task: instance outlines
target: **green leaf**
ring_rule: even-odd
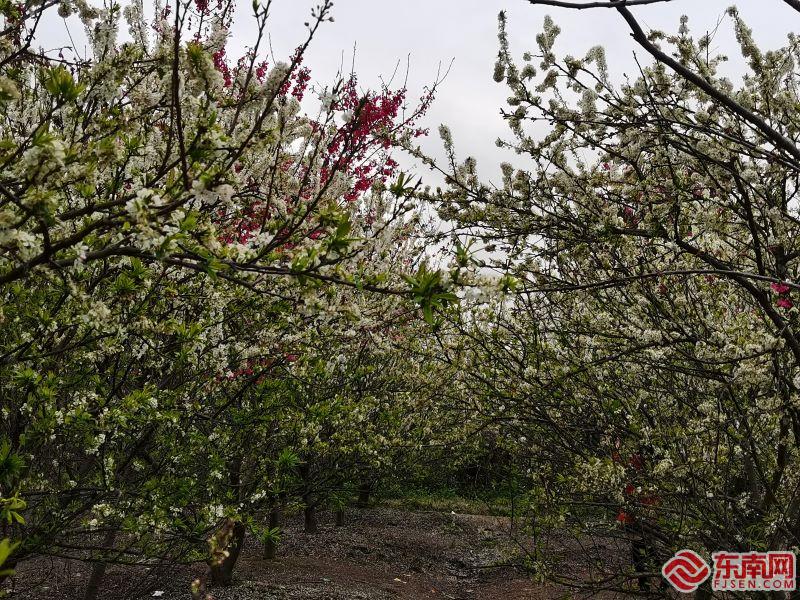
[[[42,71],[42,76],[43,84],[49,93],[62,102],[76,100],[85,87],[76,83],[73,78],[71,73],[64,67],[59,65]]]
[[[434,325],[434,320],[433,309],[430,303],[428,303],[423,306],[423,313],[425,321],[430,325]]]
[[[181,231],[185,232],[193,230],[197,226],[198,220],[198,214],[195,212],[188,212],[180,224]]]
[[[10,539],[6,538],[0,541],[0,565],[3,565],[13,552],[20,544],[20,542],[14,542],[12,543]]]

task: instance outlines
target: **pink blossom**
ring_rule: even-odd
[[[225,87],[230,87],[232,84],[232,78],[229,67],[226,60],[226,52],[224,47],[212,55],[215,68],[220,72],[223,77]]]
[[[296,98],[298,101],[302,101],[306,88],[310,79],[310,72],[308,68],[304,67],[296,73],[294,89],[292,91],[292,96]]]
[[[791,299],[786,297],[782,297],[777,300],[776,304],[780,307],[786,309],[790,309],[793,307],[793,303]]]
[[[770,287],[775,292],[779,294],[784,294],[790,292],[790,286],[784,283],[772,283]]]
[[[267,72],[268,68],[268,64],[267,60],[263,60],[257,67],[255,73],[257,78],[259,82],[263,83],[265,79]]]

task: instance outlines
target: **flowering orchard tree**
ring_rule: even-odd
[[[531,2],[535,4],[612,8],[628,23],[633,38],[656,62],[642,63],[638,76],[619,87],[610,82],[602,48],[592,48],[584,57],[558,56],[558,28],[550,18],[520,65],[513,58],[500,15],[500,51],[494,78],[510,88],[509,108],[503,112],[514,138],[499,143],[533,162],[527,171],[504,165],[502,186],[481,185],[472,159],[458,164],[448,130],[441,131],[452,160],[447,189],[439,194],[440,214],[462,234],[483,242],[486,264],[514,278],[517,301],[500,304],[488,324],[473,329],[477,342],[461,375],[482,384],[480,416],[504,427],[509,444],[528,467],[537,527],[572,528],[582,536],[617,537],[634,552],[632,561],[605,561],[602,543],[589,551],[579,582],[553,562],[552,552],[535,556],[552,577],[594,590],[604,586],[624,590],[653,588],[660,564],[678,548],[691,547],[705,554],[721,549],[786,549],[800,543],[800,504],[797,500],[800,423],[800,334],[796,298],[800,265],[798,191],[800,121],[796,112],[798,47],[794,35],[781,50],[761,52],[735,9],[727,11],[727,23],[736,33],[746,74],[738,87],[718,72],[725,58],[714,54],[710,34],[694,38],[684,17],[676,35],[644,31],[627,3]]]
[[[317,348],[309,347],[294,365],[292,381],[284,394],[285,412],[283,432],[298,458],[297,497],[303,502],[306,532],[314,533],[317,527],[315,510],[327,504],[342,511],[344,501],[356,488],[372,490],[381,476],[390,473],[402,456],[417,451],[417,442],[431,438],[423,430],[427,415],[425,408],[433,403],[431,379],[436,371],[415,362],[391,341],[391,337],[426,336],[406,315],[399,316],[405,323],[401,324],[365,311],[359,321],[335,336],[319,334]],[[339,354],[331,357],[332,350]]]
[[[342,340],[347,323],[369,314],[374,331],[394,331],[398,313],[420,307],[428,320],[458,299],[446,292],[439,273],[424,268],[424,247],[415,241],[422,231],[409,181],[398,170],[390,150],[424,133],[416,124],[432,99],[432,89],[410,108],[404,90],[361,91],[352,75],[321,91],[317,114],[308,116],[299,105],[311,92],[303,53],[321,24],[330,18],[330,1],[315,8],[306,39],[286,61],[270,65],[262,59],[271,2],[252,5],[257,40],[243,57],[231,61],[225,46],[234,11],[231,3],[184,2],[154,6],[154,22],[145,22],[143,4],[93,6],[81,0],[58,4],[0,3],[0,113],[3,135],[0,145],[0,373],[3,419],[0,428],[0,494],[4,526],[3,541],[4,569],[32,556],[46,554],[125,563],[157,558],[180,561],[208,558],[215,581],[228,582],[245,527],[254,525],[292,480],[297,452],[288,441],[297,415],[281,423],[280,401],[294,370],[321,339]],[[68,47],[54,53],[36,50],[38,24],[47,11],[84,24],[92,55]],[[94,598],[103,573],[99,565],[90,579],[86,598]],[[122,23],[128,27],[127,41],[118,40]]]
[[[118,43],[119,7],[98,10],[81,3],[64,2],[58,7],[61,15],[79,14],[93,47],[93,58],[84,60],[63,49],[58,58],[30,50],[40,14],[8,5],[3,50],[3,119],[7,135],[3,148],[2,258],[0,284],[20,280],[32,272],[55,273],[112,257],[134,257],[206,272],[257,287],[272,280],[263,276],[296,274],[336,263],[347,246],[348,203],[396,174],[397,165],[387,153],[394,143],[423,133],[413,125],[432,99],[428,92],[416,108],[405,113],[405,90],[359,93],[354,75],[326,91],[317,117],[303,116],[298,102],[307,91],[310,74],[302,64],[304,51],[320,24],[329,18],[330,2],[317,7],[308,38],[287,62],[270,65],[258,59],[270,6],[253,6],[259,41],[235,66],[227,63],[225,47],[232,6],[188,3],[160,9],[151,31],[143,20],[141,3],[134,3],[123,10],[133,42]]]
[[[425,335],[427,331],[404,295],[371,294],[346,286],[333,287],[321,284],[304,286],[302,297],[292,302],[280,297],[273,301],[274,309],[268,315],[262,303],[255,306],[255,313],[238,307],[230,335],[249,349],[244,360],[209,387],[219,404],[193,409],[207,415],[199,440],[205,446],[197,450],[200,461],[190,452],[181,470],[214,468],[205,479],[209,486],[191,490],[190,502],[201,505],[216,518],[225,518],[235,525],[225,546],[240,547],[246,527],[261,537],[267,558],[274,555],[282,511],[305,509],[307,529],[312,533],[316,527],[315,509],[327,503],[341,504],[350,483],[366,466],[388,469],[399,436],[421,429],[423,395],[411,397],[408,390],[420,388],[422,375],[391,343],[391,339]],[[356,236],[372,228],[382,232],[364,252],[339,268],[368,279],[380,268],[383,285],[400,286],[405,270],[412,270],[422,257],[417,216],[389,226],[401,201],[388,202],[374,194],[358,206],[373,217],[359,220]],[[213,577],[219,582],[229,582],[237,556],[230,551]],[[378,372],[375,363],[393,367]],[[253,353],[256,347],[264,348],[263,353]]]

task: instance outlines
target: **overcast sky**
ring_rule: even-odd
[[[305,65],[311,68],[314,82],[320,85],[330,83],[343,63],[347,71],[353,61],[362,86],[378,86],[381,79],[390,77],[400,62],[402,82],[406,61],[410,60],[409,97],[417,97],[425,85],[435,81],[438,69],[453,65],[424,123],[433,133],[422,145],[435,156],[442,156],[436,130],[441,122],[452,128],[460,156],[476,156],[482,174],[495,177],[499,161],[510,158],[495,147],[494,141],[507,133],[498,111],[507,95],[504,85],[494,83],[492,75],[497,49],[497,13],[506,10],[514,56],[535,48],[534,39],[546,14],[550,14],[562,28],[558,49],[578,57],[597,44],[605,46],[612,76],[619,81],[624,73],[634,73],[633,53],[637,48],[617,12],[606,8],[580,11],[530,5],[526,0],[336,0],[333,13],[336,22],[324,24],[308,51]],[[635,11],[643,26],[675,32],[681,14],[687,14],[696,37],[716,27],[731,0],[675,0],[671,3],[637,7]],[[763,49],[784,45],[788,31],[800,31],[800,16],[779,0],[740,0],[738,6]],[[273,52],[278,59],[286,60],[305,35],[304,24],[316,0],[274,0],[270,31]],[[248,16],[250,0],[240,0],[241,7],[229,44],[228,56],[235,57],[253,41],[252,19]],[[716,46],[734,59],[738,54],[728,18],[724,20],[715,39]],[[64,33],[64,24],[57,19],[44,24],[43,33]],[[429,183],[436,180],[423,173]],[[735,60],[730,68],[735,74]],[[637,54],[646,59],[641,49]]]
[[[399,60],[405,72],[406,59],[410,57],[409,88],[413,96],[434,79],[440,66],[453,65],[426,120],[433,133],[423,146],[441,156],[436,129],[441,122],[451,126],[459,154],[476,156],[482,173],[494,177],[497,164],[506,157],[494,145],[494,139],[507,133],[498,111],[507,95],[505,87],[491,80],[497,48],[497,13],[506,10],[514,56],[535,48],[534,36],[539,32],[544,15],[550,14],[561,27],[560,49],[579,57],[596,44],[605,46],[613,77],[620,79],[624,73],[633,73],[633,51],[646,58],[630,38],[625,24],[614,10],[604,9],[579,11],[530,5],[526,0],[337,0],[334,7],[335,22],[325,24],[309,51],[307,62],[317,83],[330,82],[343,62],[348,69],[353,59],[362,85],[375,85],[393,73]],[[690,26],[697,36],[716,27],[731,0],[676,0],[668,4],[637,7],[636,12],[643,26],[675,32],[682,13],[690,16]],[[784,45],[788,31],[800,31],[800,16],[779,0],[742,0],[737,5],[763,49]],[[303,26],[314,3],[303,0],[275,0],[271,34],[275,55],[287,56],[303,35]],[[715,39],[717,48],[732,57],[731,69],[736,69],[737,48],[728,18],[724,20]],[[247,44],[247,19],[240,19],[233,43]]]

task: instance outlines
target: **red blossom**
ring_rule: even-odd
[[[775,293],[780,294],[786,294],[791,290],[790,286],[784,283],[772,283],[770,287]]]
[[[779,307],[786,309],[790,309],[793,307],[793,303],[791,299],[786,297],[781,297],[776,301],[776,305]]]
[[[616,521],[623,524],[631,524],[634,522],[634,518],[631,515],[624,511],[620,511],[616,517]]]
[[[359,93],[355,77],[351,77],[339,90],[332,107],[335,112],[348,112],[352,117],[340,126],[331,126],[330,122],[310,122],[312,134],[325,140],[323,161],[314,177],[307,172],[310,166],[289,157],[276,166],[285,173],[293,171],[297,180],[306,182],[300,190],[282,199],[289,214],[293,214],[306,201],[311,201],[319,188],[325,188],[336,173],[343,175],[350,186],[340,195],[343,202],[354,202],[375,184],[384,184],[398,173],[399,163],[390,156],[389,151],[395,144],[395,136],[405,138],[423,135],[428,131],[415,127],[416,121],[427,109],[432,101],[432,92],[426,91],[417,107],[407,116],[402,114],[407,90],[392,91],[385,87],[379,92]],[[223,233],[219,240],[227,244],[237,243],[246,244],[259,233],[274,215],[269,203],[259,200],[261,182],[250,180],[245,191],[252,193],[252,203],[234,213],[221,211],[217,214]],[[292,250],[303,236],[316,240],[324,235],[324,231],[309,213],[307,222],[294,224],[290,230],[285,227],[279,230],[272,243],[278,252]],[[292,69],[280,91],[284,99],[289,93],[300,102],[310,79],[310,70],[300,66],[303,57],[299,48],[292,60]],[[214,64],[223,75],[227,86],[231,85],[235,73],[246,67],[244,58],[234,70],[229,69],[224,49],[214,55]],[[266,72],[267,65],[265,61],[256,69],[255,76],[261,78]],[[233,167],[236,173],[241,172],[241,165],[237,162]],[[375,217],[364,216],[367,222],[374,221]]]
[[[310,71],[307,67],[303,67],[296,74],[294,87],[291,95],[299,101],[302,101],[306,88],[310,79]]]
[[[294,88],[291,95],[299,101],[302,100],[307,84],[310,79],[310,72],[308,68],[299,68],[303,61],[302,47],[298,47],[295,52],[291,60],[291,70],[281,87],[279,91],[279,96],[284,97],[287,95],[294,84]]]
[[[408,90],[404,88],[392,91],[385,87],[380,93],[373,92],[359,93],[356,78],[352,76],[343,86],[331,109],[350,114],[349,120],[338,129],[328,147],[328,156],[325,162],[331,166],[324,172],[328,175],[335,171],[343,171],[352,176],[353,183],[350,190],[343,196],[346,201],[352,202],[376,183],[383,183],[396,174],[398,165],[387,153],[393,144],[393,135],[398,134],[416,137],[426,134],[426,130],[415,128],[414,123],[428,108],[432,99],[432,93],[426,93],[411,116],[400,118]]]
[[[256,381],[260,383],[264,377],[264,373],[274,364],[274,360],[268,359],[256,359],[250,358],[245,361],[243,366],[233,370],[224,377],[230,380],[234,380],[244,376],[246,377],[251,376],[257,373],[261,373]],[[223,378],[218,376],[218,380]]]
[[[215,68],[222,74],[225,87],[230,87],[232,84],[232,79],[230,69],[227,63],[225,47],[223,48],[213,54],[213,60]]]
[[[256,77],[260,83],[264,83],[265,78],[268,68],[268,61],[264,59],[256,68],[255,73]]]

